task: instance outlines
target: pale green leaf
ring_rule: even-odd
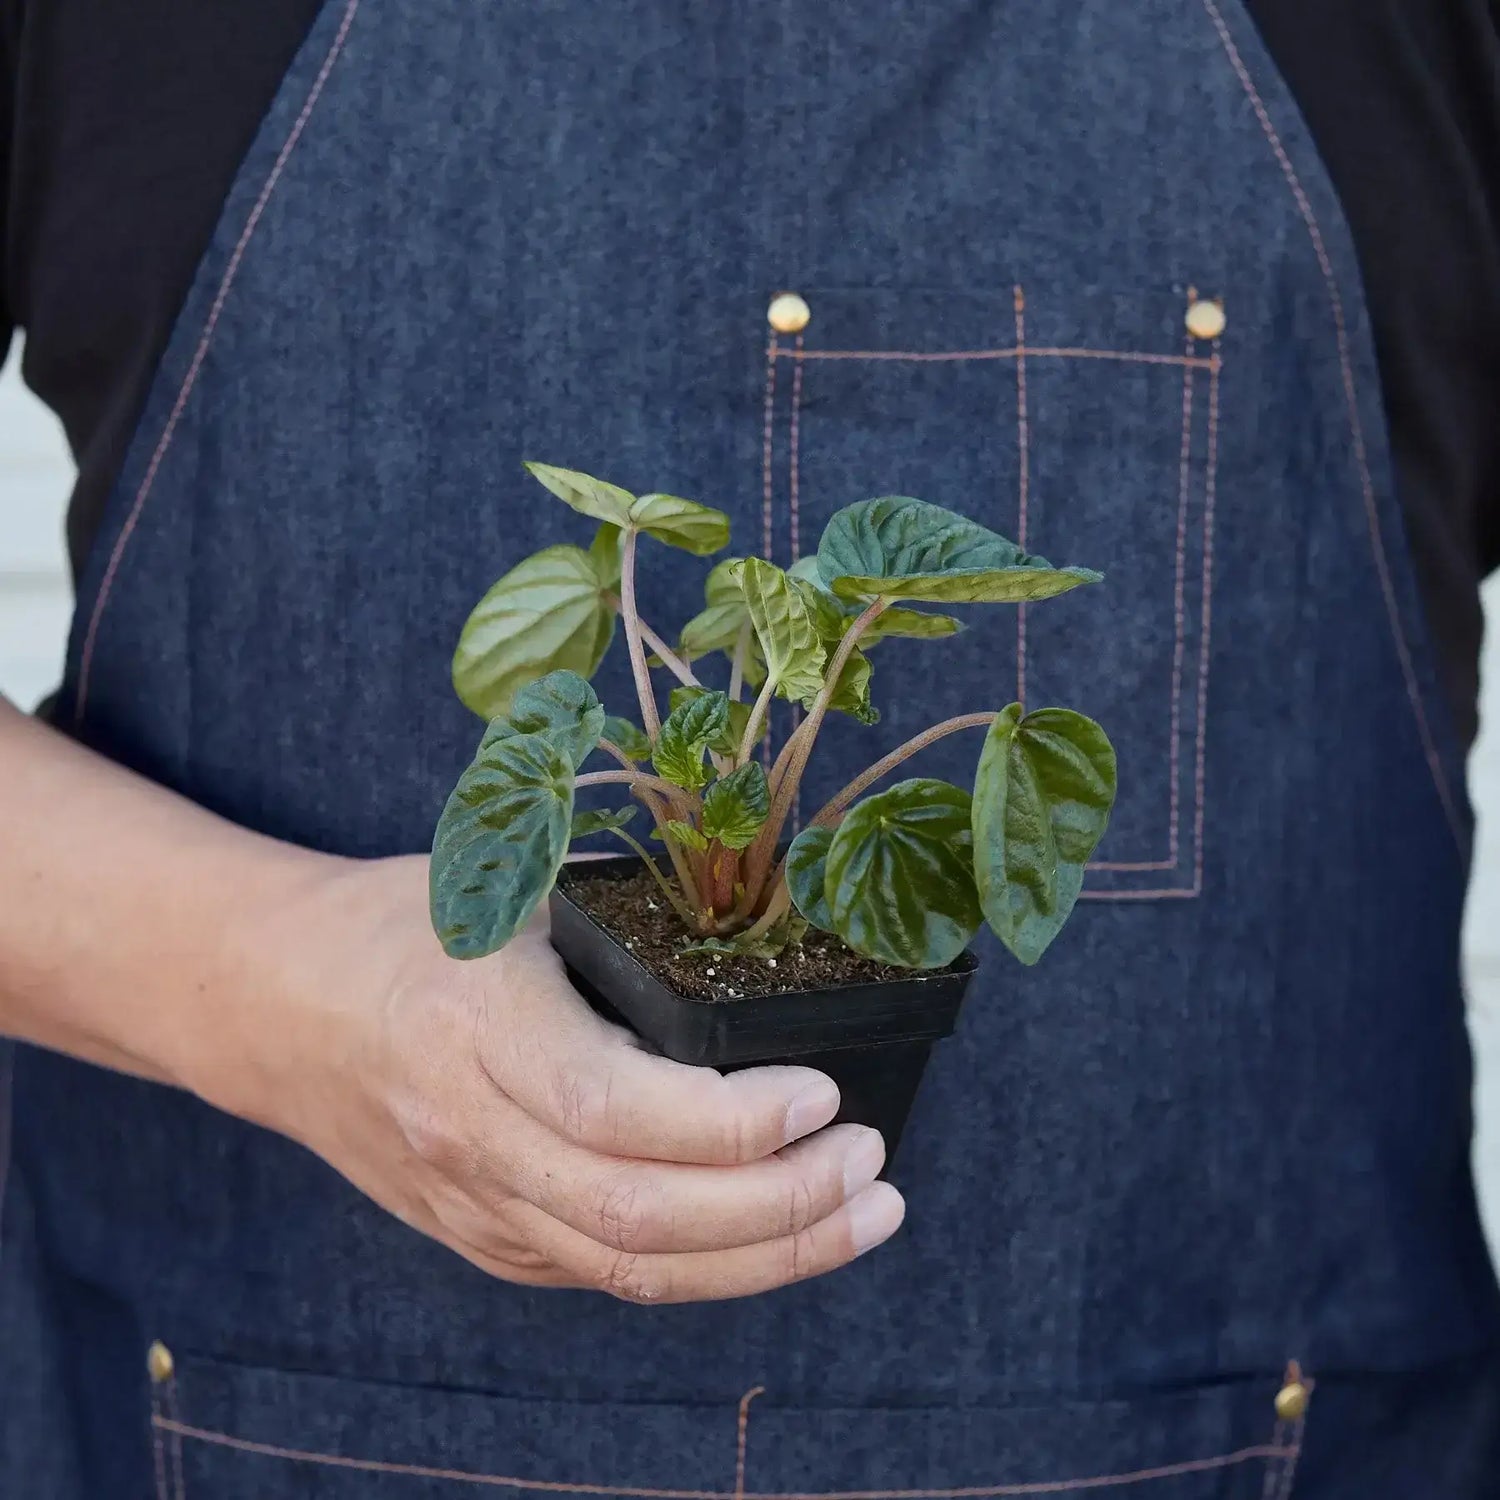
[[[572,821],[570,837],[575,840],[602,832],[616,832],[628,825],[634,818],[638,809],[632,806],[619,809],[586,810],[575,813]]]
[[[715,652],[722,652],[731,663],[744,630],[746,642],[742,675],[746,684],[755,689],[764,681],[765,667],[759,641],[752,627],[740,577],[743,559],[731,558],[718,562],[705,580],[705,604],[703,610],[684,626],[679,639],[680,654],[690,662]]]
[[[663,825],[665,832],[672,840],[685,847],[701,853],[708,849],[708,839],[692,824],[682,820],[667,820]]]
[[[779,695],[794,701],[810,701],[821,689],[826,654],[816,624],[801,591],[781,568],[757,558],[746,559],[740,574],[745,601],[765,658],[768,675],[776,684]]]
[[[637,497],[628,491],[581,472],[528,461],[525,467],[552,493],[575,510],[614,527],[642,532],[660,541],[702,556],[727,546],[730,524],[725,513],[692,501],[665,494],[651,494]]]

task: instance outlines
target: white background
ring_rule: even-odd
[[[0,691],[28,709],[57,683],[71,605],[63,540],[62,517],[71,479],[71,465],[56,421],[20,386],[14,356],[0,379]],[[1470,900],[1466,945],[1470,1014],[1480,1064],[1478,1167],[1493,1242],[1500,1251],[1500,650],[1488,656],[1483,706],[1487,729],[1473,755],[1470,774],[1480,821],[1476,872]],[[1491,620],[1500,625],[1500,581],[1498,577],[1487,594]]]

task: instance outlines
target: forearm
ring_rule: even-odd
[[[254,998],[255,934],[258,924],[296,898],[298,886],[318,879],[330,862],[323,857],[244,831],[78,745],[0,701],[0,1032],[141,1076],[190,1086],[204,1050],[221,1049],[243,1033]]]

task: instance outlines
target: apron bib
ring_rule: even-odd
[[[935,1051],[897,1166],[908,1223],[893,1243],[833,1276],[737,1304],[652,1308],[499,1284],[385,1215],[304,1150],[175,1092],[16,1048],[13,1145],[0,1246],[0,1476],[55,1500],[468,1495],[483,1487],[674,1500],[885,1500],[1137,1489],[1156,1498],[1480,1496],[1498,1468],[1497,1297],[1469,1181],[1469,1064],[1457,963],[1469,817],[1404,554],[1367,320],[1344,220],[1292,103],[1233,0],[977,0],[836,7],[642,0],[629,6],[329,0],[249,153],[165,355],[82,587],[63,703],[84,741],[248,827],[348,856],[420,850],[481,729],[450,691],[449,657],[467,610],[492,580],[537,546],[586,535],[520,471],[530,457],[699,498],[731,513],[738,543],[789,564],[848,501],[898,491],[959,509],[1049,555],[1106,569],[1106,583],[1034,610],[974,609],[953,641],[889,645],[873,659],[880,726],[830,725],[806,793],[819,800],[880,751],[943,715],[1010,701],[1074,703],[1106,724],[1120,754],[1121,801],[1071,927],[1034,972],[989,944],[958,1035]],[[706,565],[656,547],[645,562],[652,623],[671,631],[695,609]],[[926,754],[918,773],[969,779],[978,739],[954,736]],[[766,305],[783,288],[803,294],[813,318],[800,337],[769,336]],[[1318,1382],[1309,1416],[1279,1420],[1273,1401],[1292,1360]],[[599,682],[606,704],[631,702],[621,650]],[[1186,310],[1218,298],[1226,319],[1217,335]]]

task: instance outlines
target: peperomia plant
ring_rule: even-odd
[[[1068,708],[979,710],[935,724],[873,763],[825,804],[782,852],[793,801],[828,712],[872,722],[870,649],[891,638],[940,639],[962,628],[954,617],[911,606],[1035,602],[1099,580],[1095,571],[1052,565],[964,516],[914,498],[885,497],[851,505],[833,515],[813,556],[786,570],[756,556],[723,560],[707,575],[704,609],[682,628],[675,649],[644,621],[636,596],[637,550],[643,537],[705,556],[728,546],[729,520],[721,511],[665,494],[635,495],[581,473],[530,463],[527,469],[560,500],[600,523],[591,546],[553,545],[522,561],[490,589],[465,623],[454,660],[454,683],[462,700],[489,722],[475,757],[448,799],[436,831],[430,874],[434,928],[452,957],[477,958],[506,944],[552,887],[572,840],[609,832],[638,853],[682,921],[687,950],[772,957],[813,924],[872,959],[908,968],[938,968],[954,960],[986,921],[1021,962],[1034,964],[1068,918],[1115,799],[1116,755],[1100,726]],[[907,779],[865,797],[861,794],[927,745],[971,727],[986,731],[972,790],[929,778]],[[607,715],[590,685],[619,621],[630,657],[641,723]],[[574,811],[575,789],[617,783],[647,810],[671,872],[626,829],[637,809]],[[798,702],[807,712],[767,770],[758,755],[774,697]],[[697,667],[716,654],[728,661],[724,689],[700,681]],[[651,672],[675,678],[663,719]],[[611,769],[581,770],[596,751],[616,762]]]

